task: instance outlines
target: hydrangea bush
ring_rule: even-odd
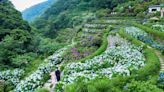
[[[24,74],[24,70],[20,69],[13,69],[15,70],[11,70],[1,71],[0,74],[0,80],[4,80],[8,83],[13,83],[11,84],[15,85],[20,82],[20,80]]]
[[[157,25],[152,25],[152,29],[154,29],[161,32],[164,32],[164,25],[156,24]]]

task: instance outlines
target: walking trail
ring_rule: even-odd
[[[49,90],[50,92],[54,92],[54,88],[55,88],[57,83],[58,83],[56,79],[56,75],[53,81],[55,81],[55,83],[56,84],[52,85],[52,81],[51,78],[44,84],[43,88],[45,88]],[[67,46],[67,48],[70,47],[74,46],[76,43],[75,41],[74,43],[74,39],[72,39],[72,43],[71,44]],[[59,63],[61,64],[55,65],[57,66],[61,66],[64,62]],[[61,74],[61,78],[63,74],[63,73],[62,71]]]

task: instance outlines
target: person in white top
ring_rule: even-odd
[[[56,79],[55,72],[53,70],[50,74],[51,78],[51,86],[49,87],[54,87],[55,83],[56,83]]]

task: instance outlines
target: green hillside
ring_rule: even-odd
[[[89,20],[89,18],[95,18],[95,16],[100,17],[102,17],[109,16],[111,12],[117,12],[117,15],[114,16],[126,16],[124,17],[130,16],[135,17],[135,16],[143,18],[144,17],[146,17],[147,8],[149,5],[158,4],[164,3],[164,1],[162,0],[71,0],[67,1],[63,0],[58,0],[57,2],[53,4],[50,8],[47,9],[43,15],[39,18],[37,18],[33,24],[35,27],[43,31],[44,34],[49,37],[54,37],[54,35],[53,35],[58,29],[62,28],[73,27],[73,26],[81,24],[84,21]]]
[[[28,53],[34,50],[34,47],[32,41],[33,38],[31,34],[31,28],[27,22],[22,19],[21,14],[21,13],[14,9],[14,6],[10,3],[12,2],[6,1],[1,1],[0,4],[0,38],[0,51],[1,49],[0,56],[0,65],[3,65],[0,67],[10,66],[15,67],[19,67],[16,65],[23,64],[23,62],[16,61],[16,58],[18,58],[22,56],[23,54]]]

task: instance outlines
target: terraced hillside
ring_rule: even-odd
[[[2,25],[0,25],[1,36],[0,47],[0,69],[0,92],[164,92],[164,37],[162,22],[155,22],[151,24],[143,22],[142,14],[146,12],[145,7],[152,3],[161,2],[163,1],[158,0],[158,2],[154,0],[135,0],[131,1],[127,0],[74,0],[59,0],[45,11],[46,12],[37,19],[29,26],[27,22],[22,20],[20,13],[14,9],[12,5],[9,1],[1,0],[0,5],[1,12],[0,13]],[[58,67],[60,70],[61,81],[57,81],[54,73]],[[130,17],[124,16],[126,12],[133,13]],[[17,19],[20,19],[20,21],[17,26]],[[139,5],[143,2],[143,6]],[[123,6],[121,9],[119,5]],[[6,18],[5,13],[8,14]],[[16,15],[12,15],[16,13]]]

